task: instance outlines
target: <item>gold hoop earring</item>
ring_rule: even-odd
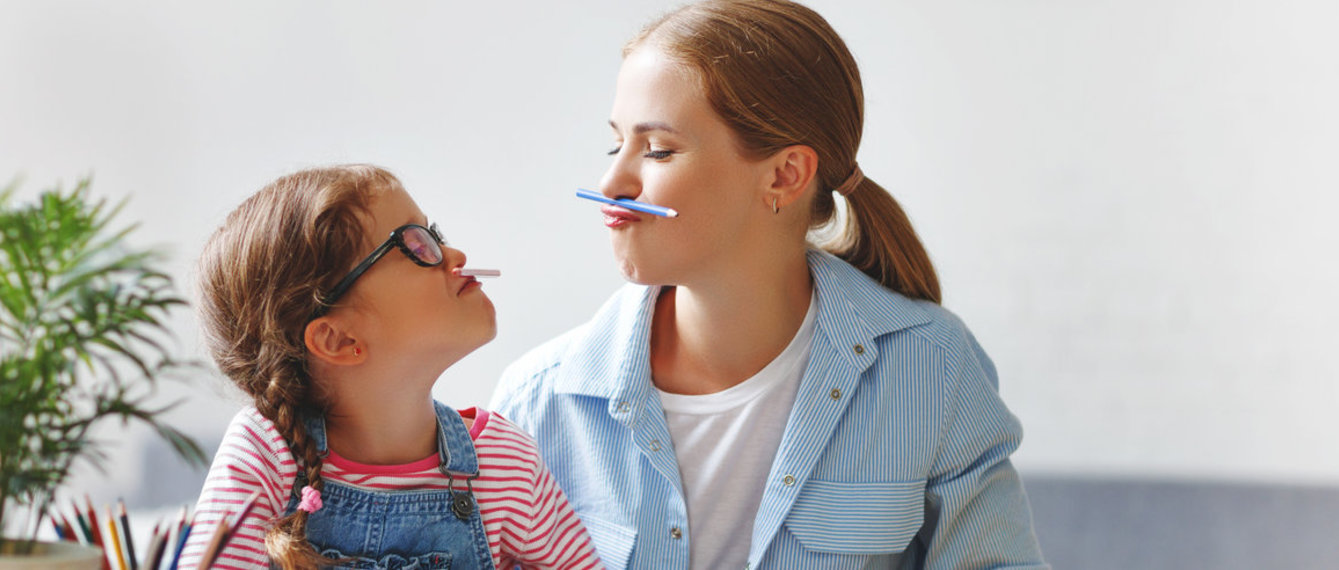
[[[775,214],[779,213],[779,209],[777,203],[777,199],[775,196],[773,199],[772,206],[772,210],[774,214]]]

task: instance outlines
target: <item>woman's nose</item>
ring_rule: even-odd
[[[621,150],[614,158],[612,162],[601,179],[599,188],[601,193],[605,196],[612,199],[618,199],[622,198],[635,199],[640,195],[641,191],[639,180],[634,170],[623,157]]]

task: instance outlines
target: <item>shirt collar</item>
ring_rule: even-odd
[[[556,392],[600,397],[623,402],[638,402],[647,397],[652,389],[649,361],[649,340],[654,304],[661,287],[627,284],[611,297],[586,325],[574,332],[555,383]],[[889,290],[846,262],[824,251],[810,250],[807,257],[818,297],[817,334],[826,336],[833,346],[872,345],[876,337],[929,322],[931,316],[917,305],[924,302],[909,299]],[[873,350],[856,353],[840,351],[856,364],[868,365],[876,355]]]

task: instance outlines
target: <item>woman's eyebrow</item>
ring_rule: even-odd
[[[660,121],[652,121],[650,122],[644,122],[636,124],[633,128],[634,134],[642,134],[646,132],[657,130],[678,134],[678,131],[673,128],[668,124]],[[617,123],[611,119],[609,123],[615,131],[619,130]]]

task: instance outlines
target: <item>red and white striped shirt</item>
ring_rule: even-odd
[[[460,411],[462,417],[475,419],[470,431],[479,461],[480,475],[473,482],[473,491],[497,568],[603,568],[589,535],[540,458],[533,438],[501,416],[472,408]],[[195,511],[195,524],[181,559],[181,568],[195,568],[221,518],[234,514],[257,488],[262,492],[253,511],[216,559],[213,568],[234,569],[269,568],[263,536],[273,520],[287,508],[298,469],[286,442],[273,425],[251,406],[235,415],[216,454]],[[438,470],[439,460],[437,454],[409,464],[390,466],[361,465],[330,452],[322,469],[322,478],[369,490],[403,490],[446,489],[448,479]],[[457,478],[456,489],[465,490],[464,478]]]

